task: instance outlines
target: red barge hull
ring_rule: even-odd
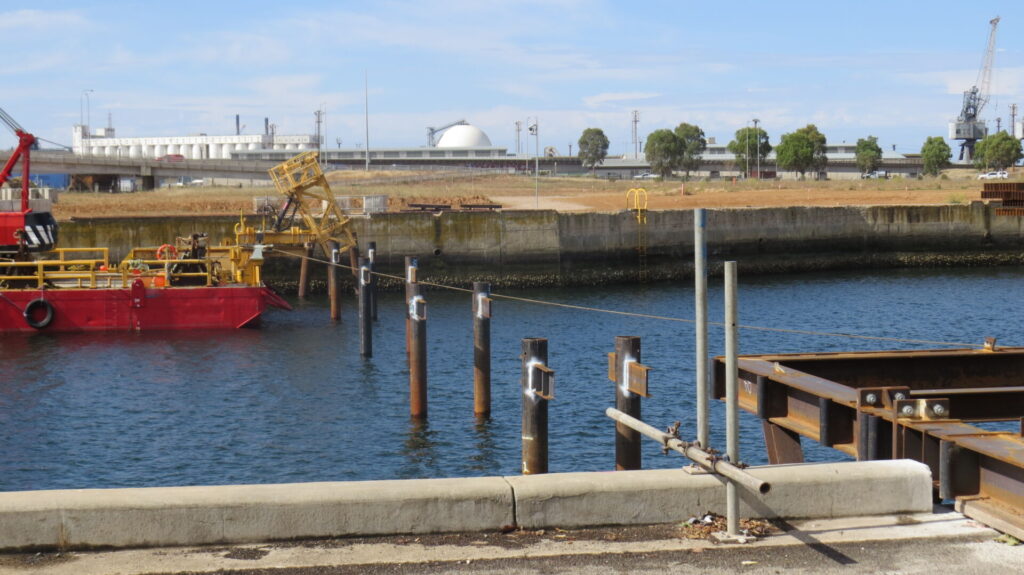
[[[288,303],[266,286],[166,287],[146,287],[138,281],[127,288],[90,289],[0,290],[0,333],[135,331],[200,329],[235,329],[257,324],[260,317],[268,306],[291,309]]]

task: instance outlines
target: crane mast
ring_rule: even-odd
[[[950,139],[961,140],[959,161],[970,161],[974,155],[974,148],[977,141],[987,136],[988,130],[984,121],[980,119],[980,115],[989,98],[995,50],[996,32],[1000,19],[998,16],[989,21],[990,29],[987,45],[976,82],[970,89],[964,92],[961,112],[956,121],[950,124]]]

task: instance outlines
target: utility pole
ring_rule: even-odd
[[[315,134],[317,145],[318,157],[318,161],[322,162],[321,153],[322,155],[321,144],[322,139],[321,136],[321,128],[323,120],[323,109],[319,109],[314,112],[315,118],[315,125],[316,127]]]
[[[632,112],[632,141],[634,145],[634,158],[639,158],[639,152],[640,150],[638,132],[638,126],[640,118],[639,111],[634,109]]]
[[[1010,131],[1012,136],[1016,138],[1016,122],[1017,104],[1010,104]]]
[[[517,120],[514,124],[515,124],[516,138],[516,154],[517,156],[521,154],[521,143],[520,138],[522,127],[522,121]]]
[[[756,142],[757,179],[761,180],[760,159],[759,145],[760,143],[760,135],[758,127],[759,119],[755,118],[753,120],[755,132]]]
[[[535,136],[535,208],[539,209],[539,126],[538,128],[539,118],[534,118],[534,122],[528,126],[529,133]]]
[[[365,140],[366,144],[365,151],[365,171],[369,172],[370,166],[370,154],[368,112],[368,74],[364,69],[364,111],[365,133]]]

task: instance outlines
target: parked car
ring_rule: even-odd
[[[184,155],[178,154],[169,154],[156,158],[156,161],[173,162],[181,162],[185,161]]]
[[[888,179],[888,174],[886,171],[878,170],[867,173],[862,174],[861,177],[863,179]]]
[[[992,172],[983,173],[978,175],[977,179],[1007,179],[1009,174],[1005,171],[990,171]]]
[[[650,172],[644,172],[633,177],[633,179],[641,180],[654,179],[658,178],[659,176]]]

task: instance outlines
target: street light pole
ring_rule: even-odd
[[[755,118],[753,120],[755,132],[755,137],[757,138],[756,143],[757,180],[761,180],[760,163],[760,155],[759,151],[760,137],[758,127],[759,119]]]
[[[86,126],[91,125],[91,103],[89,94],[93,92],[91,89],[86,92]]]
[[[84,126],[88,125],[84,111],[86,108],[83,107],[83,102],[85,102],[85,106],[87,107],[89,99],[89,93],[91,93],[95,90],[89,89],[83,89],[81,94],[80,101],[80,124]]]
[[[539,119],[535,117],[533,123],[529,125],[529,132],[535,136],[535,209],[539,209]]]

